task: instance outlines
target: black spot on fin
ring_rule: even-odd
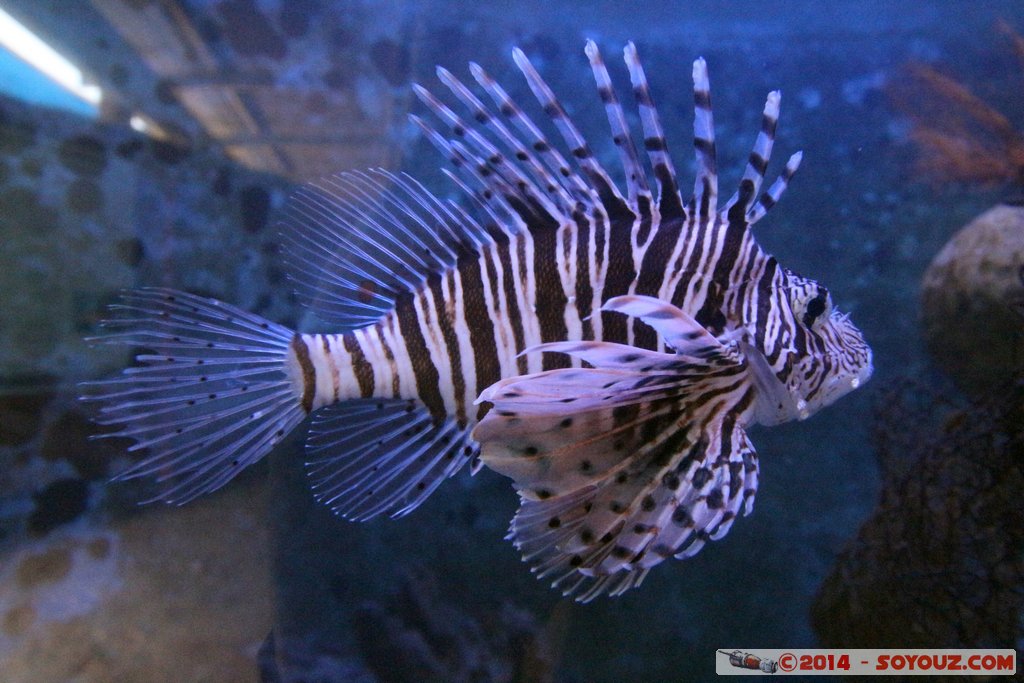
[[[554,586],[584,602],[604,593],[615,595],[638,585],[649,569],[669,556],[695,553],[707,540],[723,536],[741,509],[750,509],[756,484],[756,459],[741,425],[749,417],[755,396],[752,381],[739,351],[719,343],[679,310],[649,297],[631,296],[609,300],[609,310],[628,311],[656,326],[679,352],[663,353],[608,342],[565,342],[541,345],[533,350],[565,353],[591,365],[586,368],[566,368],[506,379],[483,391],[479,399],[495,405],[474,430],[485,465],[512,478],[524,501],[509,534],[539,577],[552,579]]]
[[[400,294],[416,290],[428,276],[453,268],[460,254],[475,253],[493,238],[458,206],[438,199],[411,178],[379,169],[365,172],[349,172],[327,177],[298,189],[288,202],[280,227],[287,269],[300,297],[322,320],[339,325],[344,330],[370,325],[391,309]]]
[[[334,404],[322,409],[314,415],[307,445],[307,471],[317,500],[328,505],[340,516],[353,521],[364,521],[383,513],[391,517],[399,517],[409,513],[422,503],[445,478],[453,475],[476,456],[476,449],[467,438],[466,430],[451,420],[436,421],[420,403],[399,399],[365,399]]]
[[[145,289],[126,292],[111,308],[112,316],[101,324],[104,333],[89,342],[146,349],[135,358],[142,366],[129,368],[116,378],[85,383],[83,400],[100,406],[95,421],[104,425],[124,425],[117,431],[103,433],[101,437],[126,437],[137,442],[128,451],[142,451],[146,456],[117,476],[117,480],[151,476],[157,482],[158,493],[151,499],[180,505],[221,487],[248,466],[264,456],[307,416],[285,370],[294,331],[220,301],[169,289]]]

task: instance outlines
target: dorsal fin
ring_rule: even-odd
[[[640,120],[644,135],[644,146],[647,151],[659,189],[658,206],[662,220],[686,217],[679,191],[674,165],[667,151],[667,144],[658,113],[652,98],[644,71],[634,44],[630,41],[624,50],[624,55],[640,116]]]
[[[773,146],[778,118],[781,95],[779,91],[772,91],[767,98],[762,117],[761,129],[756,140],[738,188],[722,210],[722,219],[725,223],[733,219],[734,215],[743,219],[749,226],[761,219],[782,195],[796,171],[802,159],[802,152],[797,152],[790,157],[783,171],[770,188],[755,201],[762,184]],[[738,207],[734,208],[737,203],[742,205]]]
[[[501,86],[481,67],[475,63],[470,63],[470,70],[474,78],[493,100],[501,113],[510,120],[527,142],[529,147],[536,151],[555,177],[563,177],[577,200],[589,200],[590,189],[582,179],[572,172],[567,161],[557,149],[551,146],[535,123],[521,109]]]
[[[772,151],[779,113],[779,107],[781,95],[779,91],[772,91],[768,95],[763,112],[761,126],[738,189],[726,203],[722,211],[723,220],[727,220],[730,210],[740,199],[741,190],[746,182],[750,188],[744,190],[745,200],[741,215],[745,217],[751,206],[761,186]]]
[[[790,157],[782,173],[771,186],[747,212],[747,225],[752,225],[763,217],[771,207],[775,205],[788,186],[790,181],[797,170],[802,160],[802,152],[798,151]]]
[[[692,70],[694,94],[694,142],[697,171],[695,182],[693,203],[697,216],[705,220],[715,215],[717,208],[718,182],[714,124],[706,62],[702,57],[694,61]]]
[[[463,157],[473,163],[468,168],[483,187],[494,182],[491,177],[495,175],[500,179],[499,195],[510,205],[510,209],[515,211],[515,204],[536,203],[543,212],[550,216],[562,216],[561,208],[548,197],[548,193],[542,192],[528,175],[522,172],[518,166],[512,163],[483,135],[465,122],[448,107],[421,86],[414,84],[413,88],[418,98],[442,120],[447,124],[454,138],[447,143],[458,149]],[[442,71],[438,76],[443,79]]]
[[[389,310],[400,293],[419,288],[430,274],[453,266],[459,254],[526,231],[548,230],[590,218],[609,223],[650,215],[650,189],[622,108],[596,44],[588,40],[586,51],[627,179],[627,198],[623,197],[549,87],[521,50],[513,50],[513,57],[546,115],[551,119],[578,165],[579,174],[505,91],[478,64],[469,65],[474,79],[488,94],[508,126],[450,72],[440,67],[436,74],[472,117],[465,120],[424,87],[414,86],[415,93],[450,133],[450,138],[416,114],[409,117],[455,168],[445,171],[482,209],[487,219],[485,228],[452,204],[437,199],[411,179],[380,170],[336,175],[300,189],[287,207],[283,233],[291,273],[299,293],[321,317],[349,329],[372,323]],[[707,226],[718,218],[718,186],[713,121],[706,65],[702,58],[694,61],[694,139],[697,167],[693,198],[686,207],[680,200],[674,167],[667,153],[664,135],[635,47],[630,43],[623,52],[637,102],[646,149],[659,187],[658,209],[663,220],[690,217]],[[768,96],[759,133],[738,190],[722,210],[722,220],[756,222],[778,200],[799,164],[800,153],[793,155],[779,179],[756,199],[772,147],[779,97],[776,91]],[[642,253],[658,232],[637,230],[634,247]]]
[[[514,222],[520,221],[527,229],[562,224],[577,211],[598,203],[611,218],[648,213],[643,200],[651,197],[646,173],[641,163],[624,112],[596,43],[588,40],[585,48],[625,174],[627,197],[623,197],[547,83],[522,51],[515,48],[513,57],[545,114],[553,123],[582,173],[572,172],[567,161],[501,86],[476,63],[469,65],[473,77],[488,94],[502,116],[512,124],[510,128],[447,69],[437,68],[438,77],[471,114],[472,120],[463,120],[429,91],[415,85],[417,95],[454,136],[450,140],[417,116],[410,117],[456,167],[460,186],[468,189],[501,224],[501,216],[511,213]],[[706,225],[716,220],[719,212],[715,134],[707,67],[703,58],[693,61],[694,141],[697,171],[692,198],[684,205],[661,123],[635,46],[629,42],[624,51],[649,159],[659,189],[658,210],[662,221],[694,216]],[[720,212],[724,221],[737,203],[742,203],[734,218],[753,224],[779,199],[800,160],[799,153],[791,158],[779,180],[758,197],[773,144],[778,113],[779,92],[769,93],[759,133],[738,189]]]
[[[494,239],[466,214],[431,194],[412,178],[378,169],[365,172],[346,172],[303,186],[291,197],[280,225],[286,263],[298,294],[322,319],[347,329],[372,324],[393,307],[397,295],[420,287],[428,275],[453,266],[459,253],[476,251]]]
[[[595,42],[588,39],[585,50],[595,78],[600,98],[605,105],[606,113],[613,136],[613,141],[619,152],[626,180],[629,201],[632,206],[636,206],[640,195],[650,199],[650,193],[645,172],[639,161],[638,154],[626,121],[624,113],[615,93],[609,74]]]
[[[528,164],[540,188],[547,192],[563,214],[568,215],[572,210],[574,201],[561,177],[549,171],[511,131],[495,116],[488,109],[465,85],[446,69],[437,67],[437,76],[449,89],[471,112],[475,121],[485,125],[505,144],[517,160]]]
[[[516,47],[513,51],[513,59],[526,78],[528,84],[547,116],[552,120],[572,154],[591,183],[603,203],[610,209],[616,204],[625,205],[624,200],[607,173],[594,156],[589,146],[549,86],[543,79],[522,50]]]
[[[410,118],[425,131],[428,139],[455,165],[457,180],[495,216],[511,213],[512,221],[528,230],[547,229],[568,223],[577,215],[592,213],[596,207],[603,213],[618,215],[637,214],[638,196],[650,196],[645,175],[638,161],[621,108],[612,93],[610,80],[594,44],[589,42],[587,49],[602,97],[606,103],[614,138],[623,146],[623,161],[629,187],[629,199],[624,199],[550,88],[520,49],[513,50],[513,57],[546,115],[550,118],[575,160],[581,173],[574,172],[564,156],[545,137],[538,127],[497,83],[477,64],[469,65],[473,77],[489,96],[509,127],[448,70],[438,68],[438,77],[471,114],[472,122],[463,119],[427,90],[415,85],[416,94],[444,125],[452,136],[448,138],[417,115]]]

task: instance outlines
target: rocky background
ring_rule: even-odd
[[[933,181],[919,173],[907,122],[887,92],[907,62],[923,62],[956,76],[1015,121],[1024,121],[1019,91],[1021,67],[992,28],[999,16],[1024,29],[1019,2],[897,4],[879,1],[848,3],[646,3],[642,9],[587,3],[328,2],[324,0],[97,0],[79,3],[8,2],[11,10],[85,69],[112,96],[97,122],[0,98],[0,611],[0,668],[10,681],[495,680],[597,681],[706,679],[712,675],[716,648],[801,647],[845,642],[812,627],[811,602],[842,550],[875,508],[883,488],[876,453],[877,416],[896,409],[893,384],[909,374],[930,392],[956,396],[930,359],[921,337],[919,285],[926,268],[954,232],[1006,196],[1003,189]],[[629,595],[584,606],[565,603],[531,576],[502,537],[516,502],[507,482],[489,472],[458,478],[409,518],[351,526],[314,504],[303,478],[300,434],[224,491],[183,508],[137,507],[146,485],[105,483],[126,463],[123,442],[92,441],[88,410],[75,402],[78,381],[106,376],[128,360],[83,343],[120,288],[161,284],[213,295],[290,325],[314,324],[292,299],[277,257],[274,216],[295,183],[328,170],[379,165],[410,171],[439,193],[450,192],[436,154],[405,122],[411,80],[435,86],[434,63],[464,76],[468,60],[477,60],[527,105],[532,101],[508,54],[515,44],[530,54],[610,169],[617,165],[581,45],[597,39],[620,86],[628,81],[617,55],[627,38],[637,41],[685,185],[690,179],[691,59],[703,54],[710,66],[723,188],[739,179],[769,89],[784,92],[777,155],[804,149],[805,163],[779,207],[757,227],[759,240],[788,267],[822,281],[863,330],[875,351],[876,373],[870,384],[809,421],[754,432],[763,474],[755,514],[690,561],[665,563]],[[113,18],[154,11],[190,27],[202,53],[160,62]],[[229,87],[255,122],[253,131],[225,133],[197,115],[201,93]],[[168,131],[161,139],[136,132],[126,122],[141,110]],[[203,71],[176,72],[175,63],[200,60]],[[865,576],[862,563],[845,574]]]

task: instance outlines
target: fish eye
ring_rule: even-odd
[[[815,296],[807,301],[802,318],[804,325],[812,329],[817,330],[823,320],[827,319],[831,313],[832,307],[832,302],[828,290],[823,287],[819,287]]]

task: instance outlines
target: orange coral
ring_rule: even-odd
[[[990,185],[1009,181],[1024,186],[1024,137],[1004,115],[972,93],[967,86],[927,65],[910,63],[904,70],[903,77],[895,80],[889,87],[889,94],[897,109],[906,115],[912,124],[911,137],[917,144],[920,151],[918,167],[924,175],[940,180],[963,181]],[[997,23],[997,29],[1008,37],[1024,68],[1024,39],[1005,22]]]

